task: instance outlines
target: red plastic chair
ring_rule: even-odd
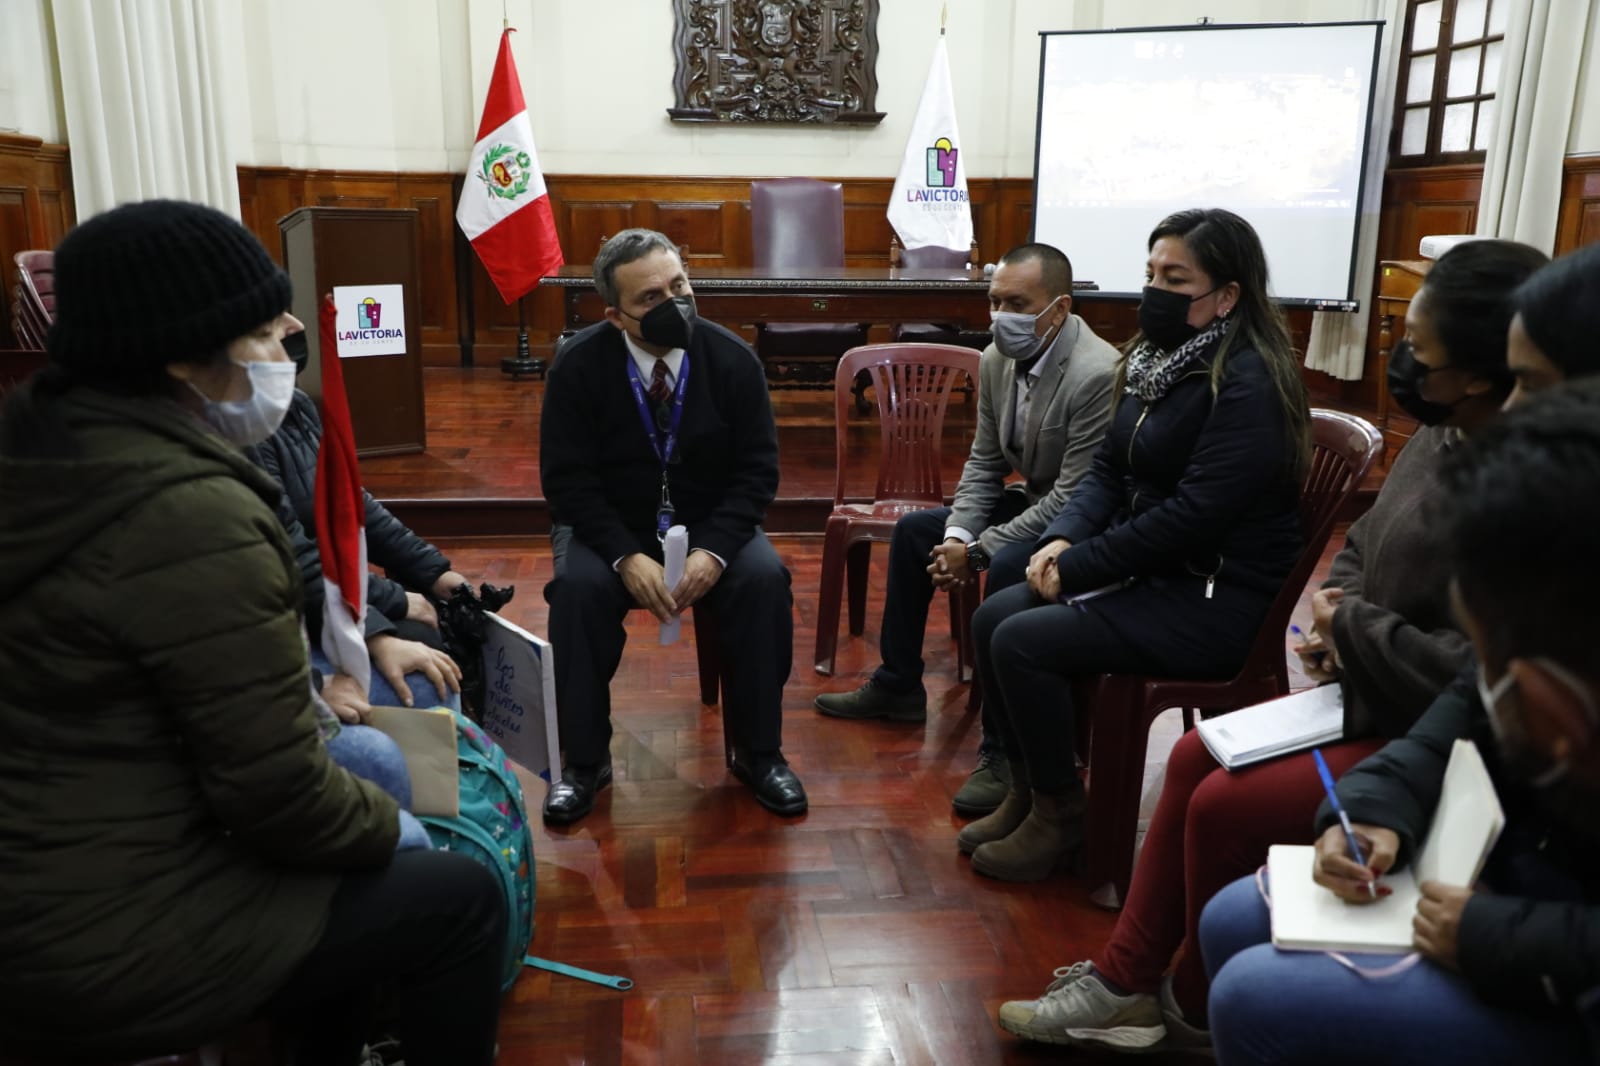
[[[41,311],[46,324],[53,321],[55,301],[53,289],[53,250],[25,250],[15,254],[13,258],[18,272],[18,283],[26,293],[35,307]]]
[[[1090,781],[1087,820],[1087,878],[1093,902],[1115,910],[1126,897],[1131,876],[1149,730],[1154,719],[1167,708],[1184,707],[1186,728],[1191,722],[1191,709],[1213,713],[1231,711],[1285,695],[1289,693],[1284,637],[1291,615],[1330,538],[1340,513],[1384,448],[1381,433],[1362,418],[1320,409],[1311,411],[1314,440],[1313,458],[1302,488],[1299,508],[1306,545],[1270,608],[1242,669],[1230,680],[1185,680],[1129,675],[1099,675],[1073,685],[1080,726],[1088,724]]]
[[[841,601],[848,569],[850,633],[857,636],[864,630],[866,581],[872,541],[887,541],[897,520],[906,513],[945,504],[939,452],[945,414],[952,390],[964,383],[978,384],[979,352],[950,345],[882,344],[853,348],[842,357],[835,375],[836,437],[836,482],[834,507],[826,522],[814,656],[815,670],[828,676],[833,670]],[[845,504],[845,482],[848,410],[856,377],[865,374],[871,381],[880,416],[880,452],[877,485],[871,504]],[[976,603],[976,595],[952,601],[952,613],[960,613],[964,602]]]
[[[691,607],[695,638],[701,703],[706,706],[716,706],[719,702],[719,689],[724,693],[727,689],[727,671],[716,642],[714,613],[706,603],[700,602]],[[726,767],[731,768],[733,764],[734,742],[727,710],[724,706],[721,710],[723,733],[723,748]]]

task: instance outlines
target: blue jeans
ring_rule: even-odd
[[[431,680],[421,673],[407,674],[404,680],[413,697],[413,706],[426,708],[445,707],[456,713],[461,710],[460,693],[450,692],[447,699],[441,699],[437,689]],[[384,677],[374,670],[371,675],[368,698],[370,704],[376,706],[404,706],[396,692]],[[312,645],[310,657],[311,665],[326,677],[335,673],[331,663],[318,647]]]
[[[1493,1007],[1483,1002],[1464,978],[1425,959],[1401,974],[1382,978],[1364,978],[1319,952],[1282,952],[1271,945],[1270,914],[1252,876],[1236,881],[1217,894],[1205,908],[1199,925],[1201,947],[1210,979],[1210,1032],[1221,1065],[1248,1064],[1430,1062],[1501,1064],[1514,1062],[1577,1063],[1589,1061],[1577,1020],[1561,1021]],[[1355,955],[1357,964],[1379,966],[1397,961],[1395,956]]]
[[[409,811],[412,800],[411,784],[402,752],[392,739],[372,727],[359,725],[342,725],[340,732],[326,744],[330,757],[343,768],[378,785],[400,804],[399,819],[400,833],[397,851],[431,847],[425,829]]]

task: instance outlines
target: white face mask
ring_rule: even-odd
[[[215,401],[208,397],[190,381],[189,386],[204,400],[203,417],[225,438],[240,446],[252,446],[269,438],[281,425],[292,402],[295,387],[296,367],[292,361],[231,361],[246,371],[251,388],[251,396],[245,401]]]

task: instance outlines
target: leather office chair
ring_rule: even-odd
[[[1119,908],[1128,893],[1150,725],[1165,708],[1183,707],[1186,729],[1192,724],[1192,709],[1220,714],[1289,694],[1284,636],[1291,615],[1332,534],[1341,512],[1383,450],[1382,434],[1363,419],[1334,411],[1312,410],[1314,453],[1301,490],[1300,511],[1306,544],[1264,620],[1245,663],[1234,678],[1226,680],[1185,680],[1146,676],[1106,675],[1086,678],[1073,686],[1081,751],[1087,751],[1090,774],[1087,821],[1087,882],[1094,902],[1107,908]],[[1089,732],[1087,747],[1080,738],[1085,726]]]
[[[940,345],[880,344],[852,349],[840,362],[835,376],[836,441],[836,482],[834,507],[826,522],[813,664],[819,674],[833,673],[841,600],[848,575],[850,632],[857,636],[864,631],[866,583],[871,542],[888,540],[898,519],[908,512],[945,504],[939,448],[949,395],[961,381],[977,381],[979,357],[972,349]],[[858,374],[870,376],[880,415],[880,451],[877,484],[871,504],[848,504],[844,502],[848,411],[853,385]],[[952,591],[951,610],[954,618],[968,617],[978,602],[975,591]]]
[[[836,268],[845,266],[842,184],[806,178],[785,178],[751,182],[752,264],[758,269],[823,267]],[[851,348],[867,343],[867,326],[845,323],[796,323],[764,323],[757,325],[756,350],[771,373],[771,360],[804,357],[835,360]]]

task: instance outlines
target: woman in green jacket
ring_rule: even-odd
[[[286,408],[294,373],[280,340],[299,325],[288,313],[290,283],[246,229],[219,212],[193,204],[158,201],[120,206],[75,228],[57,248],[52,365],[7,399],[0,425],[0,813],[0,1049],[41,1059],[145,1055],[200,1045],[253,1018],[271,1018],[299,1045],[297,1062],[351,1064],[359,1053],[375,1000],[391,1003],[411,1066],[491,1063],[506,915],[493,878],[467,858],[425,850],[396,854],[397,804],[380,789],[334,765],[319,738],[301,628],[299,571],[272,508],[281,489],[237,450],[271,433]]]

